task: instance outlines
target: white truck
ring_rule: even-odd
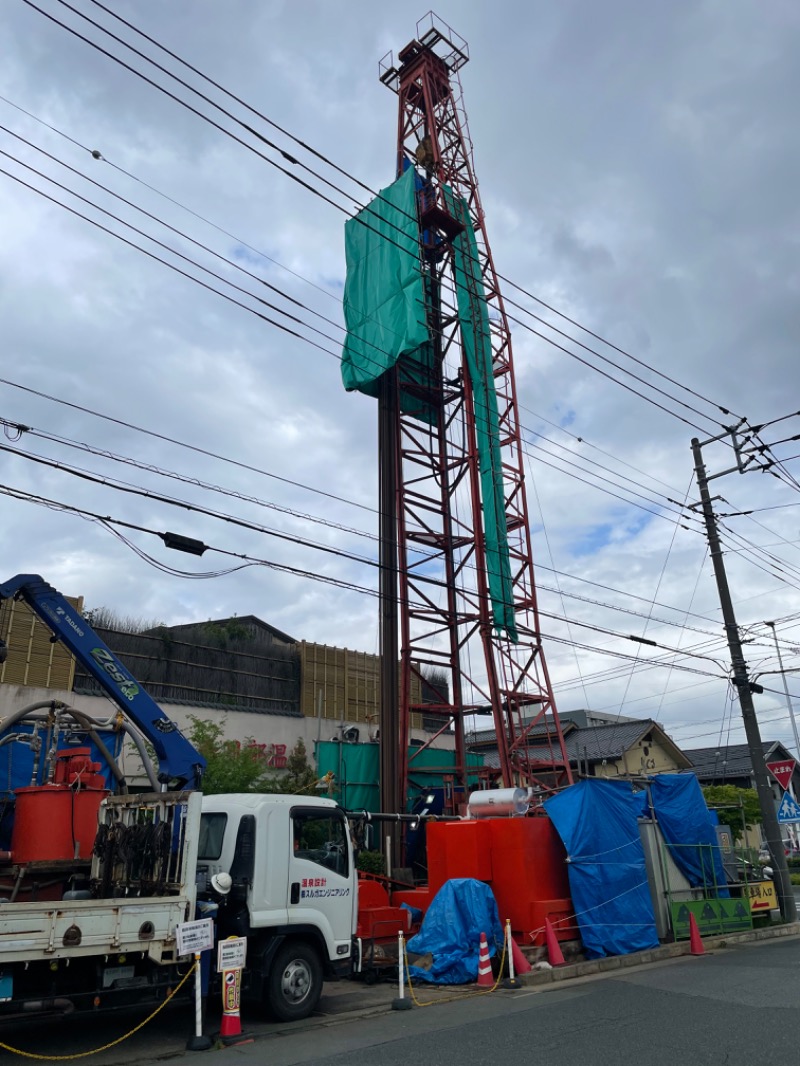
[[[0,750],[10,766],[22,766],[26,783],[6,781],[0,821],[0,1017],[91,1010],[162,1000],[176,987],[190,960],[177,957],[176,925],[195,919],[199,902],[217,902],[217,937],[244,936],[248,941],[241,993],[281,1021],[307,1017],[318,1003],[324,977],[350,973],[354,955],[358,879],[346,815],[331,799],[263,794],[201,796],[203,759],[69,603],[37,575],[21,575],[0,586],[0,598],[21,597],[96,677],[125,714],[125,728],[145,755],[145,740],[155,749],[159,773],[150,765],[151,793],[130,794],[97,723],[72,708],[55,702],[22,709],[0,723]],[[231,877],[227,893],[215,893],[215,874]],[[211,966],[212,991],[218,976]],[[14,764],[15,745],[22,759]]]

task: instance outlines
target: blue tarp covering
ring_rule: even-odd
[[[567,850],[570,891],[587,958],[626,954],[659,946],[637,818],[641,809],[641,799],[634,796],[629,782],[599,779],[580,781],[545,802],[544,806]]]
[[[407,947],[409,952],[420,955],[431,953],[434,961],[429,969],[416,966],[409,966],[410,976],[437,984],[460,984],[477,980],[480,940],[481,932],[485,933],[491,957],[502,946],[503,934],[495,898],[490,888],[482,882],[467,877],[447,881],[437,893],[426,912],[420,932],[408,941]]]
[[[676,864],[692,886],[716,887],[719,897],[728,897],[727,879],[713,823],[696,776],[690,774],[656,774],[650,785],[650,794],[657,821],[665,841]]]

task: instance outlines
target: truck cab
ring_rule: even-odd
[[[198,897],[213,895],[212,880],[219,873],[229,873],[233,885],[220,903],[217,922],[220,937],[245,936],[248,942],[244,994],[262,1002],[271,1015],[285,1021],[307,1016],[319,1001],[323,979],[349,973],[357,911],[357,881],[348,826],[344,813],[333,800],[312,797],[262,794],[237,794],[203,797],[198,850]]]

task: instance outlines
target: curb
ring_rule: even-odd
[[[546,970],[535,971],[519,976],[523,986],[539,986],[562,982],[571,979],[603,973],[690,955],[690,941],[686,940],[667,944],[654,949],[565,965]],[[709,950],[722,949],[740,944],[800,935],[800,921],[770,928],[739,933],[704,937],[703,944]]]

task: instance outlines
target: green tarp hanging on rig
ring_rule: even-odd
[[[344,293],[344,312],[347,334],[341,362],[342,382],[348,391],[356,390],[374,397],[378,397],[380,376],[399,362],[402,411],[430,422],[435,421],[435,412],[424,399],[424,392],[432,383],[432,346],[426,320],[426,292],[419,252],[419,228],[416,204],[416,172],[410,167],[404,175],[383,191],[345,225],[346,279]],[[415,386],[422,385],[423,395],[415,394]]]
[[[465,229],[453,242],[457,304],[463,346],[473,390],[484,526],[488,579],[494,626],[512,641],[517,642],[513,591],[506,519],[497,399],[493,370],[491,333],[485,292],[481,276],[477,244],[466,201],[457,197],[445,185],[444,194],[450,213],[464,224]]]

